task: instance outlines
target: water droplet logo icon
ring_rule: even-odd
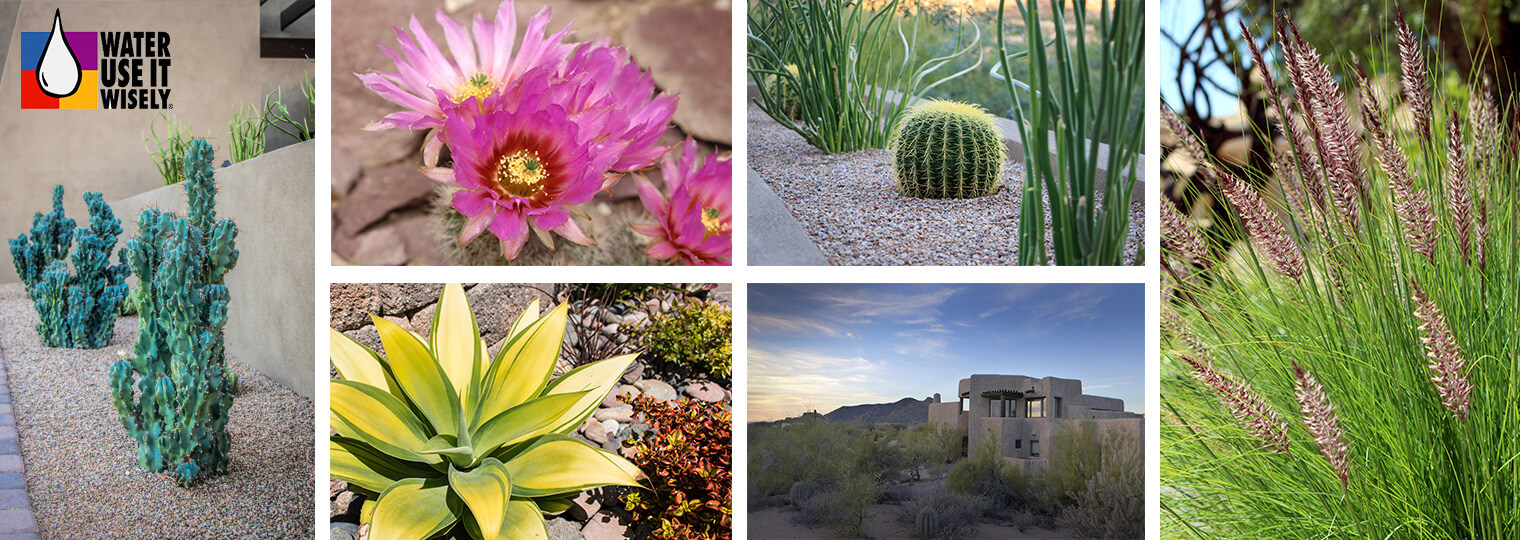
[[[63,98],[74,94],[79,89],[81,78],[81,70],[80,65],[72,49],[67,42],[61,23],[61,10],[55,9],[55,19],[46,47],[42,53],[36,73],[37,82],[43,93],[53,98]]]

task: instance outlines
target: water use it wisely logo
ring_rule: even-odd
[[[170,40],[167,32],[64,32],[60,9],[55,11],[52,30],[44,32],[21,31],[21,109],[173,109],[169,101]]]

